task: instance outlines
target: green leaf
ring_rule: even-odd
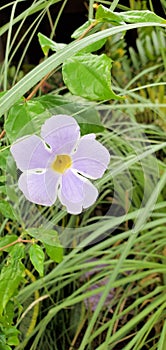
[[[14,313],[14,303],[11,301],[10,300],[7,304],[6,309],[5,307],[5,311],[3,315],[4,316],[0,316],[0,323],[6,331],[8,327],[9,329],[13,323]]]
[[[19,238],[15,235],[7,235],[1,238],[0,236],[0,248],[4,247],[9,244],[17,240]],[[10,248],[6,248],[3,250],[8,252],[10,251],[12,247],[8,247]]]
[[[44,257],[45,259],[44,253],[42,249],[39,245],[35,244],[32,244],[29,250],[30,259],[34,267],[38,272],[41,278],[44,274]]]
[[[12,106],[16,103],[16,101],[28,91],[36,84],[48,73],[56,68],[61,64],[68,58],[72,56],[89,45],[101,39],[106,38],[112,35],[123,32],[124,30],[128,30],[135,29],[140,27],[148,27],[153,26],[166,27],[166,25],[152,22],[147,23],[142,23],[142,26],[140,23],[128,24],[117,26],[112,27],[114,28],[109,28],[84,38],[78,42],[78,41],[72,42],[59,52],[55,53],[38,65],[21,79],[18,83],[13,86],[5,95],[0,98],[0,117]]]
[[[19,336],[20,331],[16,329],[16,327],[11,324],[13,324],[14,312],[14,307],[13,303],[9,302],[7,305],[5,312],[5,316],[0,316],[0,333],[1,331],[0,338],[0,350],[5,349],[13,349],[9,347],[9,345],[14,346],[18,345],[19,343],[18,334]],[[11,319],[8,317],[11,317],[11,304],[12,306],[12,317]],[[6,317],[6,322],[4,322],[4,320]]]
[[[38,33],[38,36],[39,42],[45,56],[46,55],[47,57],[49,49],[51,49],[51,50],[56,52],[57,51],[61,50],[62,49],[67,45],[62,43],[57,43],[52,40],[46,36],[41,33]]]
[[[93,52],[99,50],[103,47],[106,42],[106,39],[101,39],[101,40],[96,42],[93,44],[88,46],[84,49],[79,52],[79,55],[81,55],[85,53],[88,53]]]
[[[6,191],[6,186],[4,185],[0,185],[0,193],[6,195],[7,194]]]
[[[50,115],[48,111],[42,106],[39,101],[32,101],[32,100],[27,102],[21,101],[17,102],[10,110],[5,125],[5,129],[10,142],[12,142],[21,137],[25,135],[36,133],[39,133],[40,131],[41,126],[44,122]]]
[[[60,263],[63,259],[63,247],[61,246],[52,246],[45,244],[44,244],[47,253],[50,258],[57,263]]]
[[[92,27],[89,32],[88,30],[87,36],[88,36],[96,32],[101,29],[102,24],[97,22],[96,20],[90,20],[86,22],[75,31],[74,32],[71,37],[75,39],[77,39],[86,31],[92,26]],[[83,53],[93,52],[99,50],[105,43],[107,39],[108,38],[104,38],[90,45],[89,45],[85,48],[79,52],[79,55]]]
[[[11,328],[11,335],[8,336],[8,338],[7,343],[12,346],[16,346],[19,345],[20,342],[19,341],[18,336],[20,332],[19,332],[16,328],[14,333],[14,330],[15,329]]]
[[[119,25],[124,24],[124,20],[123,22],[120,16],[122,14],[120,13],[116,13],[101,5],[99,5],[97,9],[95,17],[97,21],[103,22],[107,22],[112,24],[115,25]]]
[[[164,24],[166,23],[166,20],[152,12],[148,10],[142,10],[140,11],[128,11],[120,14],[122,19],[126,22],[129,23],[145,23],[152,22]]]
[[[0,212],[5,218],[9,218],[13,220],[15,220],[14,210],[10,204],[4,200],[0,200]]]
[[[24,244],[20,243],[18,244],[17,244],[13,246],[12,247],[9,253],[10,255],[13,259],[14,260],[20,259],[20,260],[24,258],[25,256],[25,249]]]
[[[15,346],[19,344],[19,341],[18,336],[20,332],[16,327],[11,324],[13,324],[14,312],[14,307],[13,303],[9,302],[8,303],[5,310],[5,316],[0,316],[0,324],[4,325],[3,326],[2,332],[3,332],[5,336],[4,340],[3,338],[5,344],[11,345]],[[4,320],[6,316],[6,322],[5,324]],[[1,348],[1,342],[0,344],[0,350]],[[12,309],[11,311],[11,307],[12,305]]]
[[[55,111],[56,114],[63,112],[63,108],[67,108],[64,106],[69,104],[69,101],[65,98],[62,96],[55,95],[51,94],[47,94],[40,97],[37,97],[36,100],[40,102],[43,106],[46,110],[47,108],[52,114]],[[66,111],[65,112],[66,114]]]
[[[4,343],[1,342],[1,338],[0,341],[0,350],[12,350],[12,348]]]
[[[104,54],[99,56],[90,54],[86,54],[81,56],[75,56],[65,61],[62,69],[64,81],[71,93],[91,100],[99,100],[122,99],[123,97],[118,96],[112,91],[111,86],[111,76],[110,69],[111,71],[112,60]]]
[[[100,116],[97,110],[95,110],[94,106],[88,105],[85,101],[79,102],[67,99],[62,96],[56,96],[49,94],[43,96],[37,99],[41,102],[40,103],[44,106],[44,108],[48,109],[50,113],[54,115],[59,114],[65,114],[73,116],[77,121],[80,127],[81,132],[81,136],[82,135],[90,133],[96,133],[104,131],[104,127],[101,122],[100,117]]]
[[[6,342],[6,338],[4,334],[0,333],[0,344],[5,343]],[[0,324],[0,330],[1,332],[1,328],[2,328]],[[1,319],[1,318],[0,317],[0,319]]]
[[[94,26],[92,30],[91,28],[91,33],[94,32],[96,32],[96,24],[97,24],[96,20],[89,20],[87,21],[73,32],[71,36],[71,38],[78,39],[90,26],[94,24]]]
[[[4,170],[5,172],[6,168],[6,165],[8,156],[10,151],[9,152],[9,148],[7,149],[1,149],[0,154],[0,169]]]
[[[19,259],[14,259],[10,258],[8,261],[8,264],[3,267],[1,271],[0,278],[0,315],[2,315],[2,313],[5,307],[10,299],[15,293],[20,283],[23,278],[23,276],[25,268],[24,266]]]
[[[58,263],[62,261],[63,257],[63,248],[59,241],[58,233],[56,231],[52,230],[47,230],[40,228],[41,229],[31,228],[26,230],[27,234],[35,238],[43,243],[46,249],[46,251],[50,258]],[[29,249],[31,250],[34,245]]]
[[[4,183],[6,180],[6,176],[5,175],[1,175],[0,178],[0,183]]]
[[[35,238],[43,243],[45,243],[52,246],[56,246],[59,245],[59,240],[57,231],[53,230],[47,230],[43,228],[30,228],[26,230],[26,233],[31,236]]]
[[[116,25],[120,25],[124,23],[124,22],[131,23],[145,23],[152,22],[161,24],[165,24],[166,20],[152,12],[148,10],[129,11],[123,12],[117,13],[119,12],[114,12],[105,7],[101,5],[99,5],[97,10],[96,13],[96,20],[104,22],[108,22]]]

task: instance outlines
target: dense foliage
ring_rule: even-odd
[[[166,213],[166,115],[165,78],[166,60],[165,15],[166,5],[164,0],[159,1],[163,14],[163,18],[153,9],[153,1],[130,1],[125,7],[122,1],[87,1],[87,21],[73,32],[70,44],[58,43],[53,39],[60,19],[68,0],[37,0],[17,16],[17,5],[22,1],[16,0],[0,7],[0,12],[6,8],[10,9],[10,20],[0,28],[0,36],[6,34],[6,46],[0,73],[0,217],[1,221],[0,232],[0,350],[42,349],[117,350],[164,350],[166,345]],[[42,124],[53,115],[66,114],[75,118],[83,136],[93,132],[97,139],[109,150],[111,157],[109,166],[102,178],[93,181],[99,192],[97,200],[90,208],[77,215],[70,215],[58,200],[50,207],[35,204],[28,201],[18,187],[18,179],[20,174],[9,148],[18,138],[33,134],[40,135]],[[26,54],[29,46],[34,37],[38,38],[43,59],[35,66],[26,63]],[[51,27],[49,37],[38,31],[38,25],[44,17],[48,18]],[[19,33],[27,18],[35,15],[31,25],[20,38]],[[60,9],[53,21],[51,10],[56,3],[60,3]],[[134,46],[130,44],[129,36],[132,32],[136,33]],[[19,49],[23,41],[27,43],[20,55]],[[20,56],[19,61],[15,64],[14,57],[18,51]]]

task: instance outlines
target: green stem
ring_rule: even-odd
[[[100,299],[97,307],[95,311],[94,312],[88,327],[85,333],[81,344],[79,348],[79,350],[84,350],[86,345],[87,345],[87,340],[90,336],[92,332],[98,316],[113,284],[118,275],[120,270],[123,265],[124,261],[128,255],[136,239],[140,232],[140,231],[147,220],[150,214],[149,214],[153,209],[157,199],[157,197],[166,183],[166,171],[163,176],[161,178],[145,206],[144,211],[144,215],[138,215],[137,219],[136,220],[135,227],[133,228],[133,232],[126,243],[126,245],[123,252],[120,257],[118,262],[112,274]]]
[[[111,5],[110,8],[111,11],[114,11],[118,4],[119,0],[114,0]]]
[[[7,84],[8,86],[8,81],[7,77],[8,73],[8,60],[9,56],[10,44],[12,32],[12,26],[14,18],[15,11],[16,7],[18,1],[15,1],[14,5],[13,3],[10,19],[10,24],[7,37],[6,49],[5,51],[4,68],[4,81],[3,85],[4,91],[6,91],[8,87]]]
[[[89,9],[88,20],[92,20],[93,18],[93,10],[94,0],[90,0],[89,3]]]
[[[129,30],[141,27],[146,27],[155,26],[166,27],[166,25],[158,23],[152,22],[147,23],[138,23],[121,25],[111,28],[109,28],[91,35],[80,40],[72,42],[63,49],[52,55],[32,70],[25,76],[13,87],[5,94],[0,98],[0,117],[5,112],[21,97],[29,90],[39,82],[46,74],[50,72],[56,68],[68,58],[79,52],[80,50],[97,41],[126,30]]]

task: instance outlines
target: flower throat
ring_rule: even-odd
[[[61,174],[63,174],[66,170],[70,168],[72,164],[72,160],[70,156],[69,155],[65,155],[61,154],[63,155],[57,155],[51,165],[51,168],[55,171]]]

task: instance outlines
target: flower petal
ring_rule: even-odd
[[[57,190],[60,180],[60,176],[56,174],[53,171],[49,170],[44,173],[25,173],[21,174],[20,179],[19,177],[18,185],[20,189],[23,193],[26,198],[31,202],[42,205],[47,206],[51,206],[55,201],[57,197]]]
[[[49,158],[51,153],[44,143],[41,139],[41,138],[35,135],[31,135],[29,136],[23,137],[19,139],[11,146],[10,150],[16,162],[18,168],[22,171],[26,170],[39,169],[45,169],[47,166]]]
[[[61,203],[65,206],[68,213],[71,214],[77,215],[81,213],[82,211],[82,202],[73,203],[69,201],[64,197],[63,196],[62,194],[61,196],[61,200],[60,198]]]
[[[72,156],[73,162],[73,169],[75,169],[83,175],[93,179],[101,178],[106,170],[110,160],[110,155],[107,149],[99,142],[91,138],[88,138],[83,136],[80,140],[76,151]]]
[[[83,138],[85,140],[86,139],[93,140],[94,139],[95,141],[96,137],[96,134],[92,133],[84,135],[81,139]]]
[[[75,203],[79,202],[83,200],[83,187],[84,183],[83,182],[81,178],[80,180],[80,176],[75,175],[71,170],[68,170],[62,177],[62,187],[61,192],[63,196],[67,198],[70,202]]]
[[[80,136],[80,130],[79,126],[74,118],[70,116],[66,115],[56,115],[46,120],[46,121],[42,127],[41,132],[41,136],[44,138],[45,142],[49,144],[56,153],[61,154],[69,154],[76,145],[78,140]]]
[[[86,181],[84,183],[84,193],[83,208],[85,209],[93,205],[97,199],[98,195],[98,191],[96,187],[88,180],[86,178]]]
[[[62,178],[62,186],[59,194],[59,198],[62,204],[66,206],[68,213],[73,214],[79,214],[82,212],[83,208],[87,208],[92,205],[96,201],[98,194],[98,192],[95,186],[90,183],[90,181],[84,178],[83,177],[73,173],[70,169]]]

